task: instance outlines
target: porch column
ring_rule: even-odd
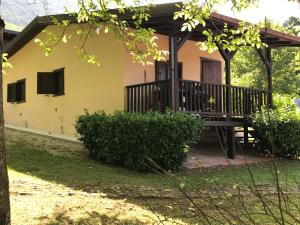
[[[225,65],[225,79],[226,85],[231,85],[231,58],[227,57],[225,59],[224,57]],[[227,112],[229,119],[231,116],[232,111],[231,96],[231,89],[232,88],[228,87],[226,89],[226,114]]]
[[[271,47],[263,47],[265,48],[257,49],[256,49],[266,68],[267,76],[268,94],[268,106],[269,108],[273,108],[273,92],[272,75],[272,62],[271,51]]]
[[[178,50],[177,45],[178,41],[176,36],[170,35],[169,38],[169,55],[170,71],[169,71],[171,83],[171,105],[172,111],[176,112],[178,110],[179,104],[179,94],[178,90],[179,86],[178,73]]]
[[[223,49],[222,46],[217,43],[216,42],[217,48],[218,46],[219,51],[225,62],[225,77],[226,85],[228,85],[226,89],[226,97],[225,102],[226,100],[226,106],[227,120],[230,120],[232,111],[232,107],[231,90],[230,86],[231,84],[231,61],[236,52],[237,51],[232,52]],[[235,132],[234,127],[227,127],[226,131],[227,143],[227,154],[228,158],[233,159],[235,158],[236,147],[235,144]]]

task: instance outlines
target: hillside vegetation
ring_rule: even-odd
[[[4,19],[7,25],[7,29],[17,30],[18,31],[25,27],[29,23],[37,16],[57,14],[60,13],[64,13],[64,6],[71,10],[75,6],[76,0],[45,0],[2,0],[1,7],[1,15]],[[45,6],[45,1],[47,3]]]

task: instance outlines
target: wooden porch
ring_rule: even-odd
[[[212,120],[217,119],[235,118],[244,119],[267,104],[267,91],[230,85],[211,84],[198,81],[184,80],[178,80],[178,88],[176,96],[178,104],[178,108],[177,111],[192,114],[196,114]],[[144,113],[150,110],[157,111],[164,111],[167,109],[171,109],[171,80],[163,80],[165,81],[152,82],[126,86],[127,98],[127,110],[130,112],[139,112]]]
[[[179,79],[173,87],[177,87],[172,93],[172,79],[131,85],[126,87],[126,107],[128,112],[136,113],[134,112],[144,113],[148,111],[164,111],[168,109],[175,111],[172,102],[176,104],[176,111],[190,114],[194,114],[206,119],[205,126],[210,127],[215,127],[222,140],[223,144],[227,147],[227,156],[232,159],[235,158],[235,145],[237,141],[235,137],[235,127],[243,127],[244,137],[244,143],[247,144],[249,134],[248,129],[247,118],[252,114],[263,107],[269,107],[268,95],[268,91],[258,89],[248,88],[225,84],[215,84],[189,80]]]
[[[205,29],[200,25],[196,26],[192,31],[182,31],[182,27],[183,21],[173,19],[173,15],[178,9],[174,3],[169,4],[165,4],[151,11],[151,19],[143,24],[143,26],[153,28],[157,34],[168,36],[169,51],[168,64],[168,79],[160,81],[127,86],[127,110],[130,112],[145,112],[151,109],[161,111],[169,108],[175,112],[180,112],[196,114],[207,119],[206,126],[216,127],[224,140],[227,152],[228,158],[234,158],[236,149],[235,127],[244,127],[244,140],[246,145],[248,142],[248,124],[245,122],[247,117],[263,106],[273,108],[272,59],[272,50],[279,47],[300,46],[299,38],[272,30],[268,28],[260,28],[260,37],[262,41],[266,45],[259,48],[254,47],[266,68],[267,91],[234,86],[231,83],[231,62],[237,50],[231,51],[224,48],[220,42],[215,42],[217,48],[224,61],[224,84],[219,84],[207,83],[196,81],[184,80],[185,76],[180,72],[179,52],[187,41],[194,41],[199,42],[207,40],[207,36],[203,34],[203,30],[207,29],[211,30],[214,34],[220,34],[225,25],[232,29],[239,27],[240,20],[213,13],[206,23]]]

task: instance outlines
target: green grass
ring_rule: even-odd
[[[77,151],[83,151],[81,155],[73,153],[68,156],[67,152],[71,146],[66,145],[61,147],[57,147],[49,151],[51,143],[45,146],[40,146],[38,138],[42,138],[35,135],[29,135],[23,138],[10,136],[12,130],[8,134],[8,159],[9,167],[17,171],[35,176],[45,180],[51,181],[75,187],[96,186],[96,187],[111,186],[146,186],[162,188],[167,187],[172,187],[173,183],[169,181],[163,176],[157,174],[133,172],[122,168],[106,165],[102,163],[93,161],[87,158],[82,148]],[[217,180],[220,185],[234,185],[237,180],[248,183],[251,183],[251,177],[246,166],[240,167],[223,167],[211,169],[205,169],[201,171],[193,172],[180,172],[174,174],[186,183],[194,187],[205,187],[209,184],[208,180]],[[272,169],[272,162],[262,164],[249,166],[253,175],[257,183],[264,184],[268,184],[273,182]],[[300,173],[296,173],[300,170],[300,161],[287,161],[286,166],[284,162],[279,162],[279,168],[284,176],[286,169],[294,173],[296,179],[300,181]],[[287,181],[291,185],[295,184],[293,176],[289,176]],[[54,153],[59,151],[67,153],[58,155]],[[33,136],[36,143],[29,143]],[[54,139],[52,143],[58,143]]]
[[[199,222],[193,208],[187,199],[168,197],[157,197],[163,191],[171,190],[175,191],[179,184],[183,182],[188,186],[206,191],[214,190],[218,184],[221,190],[231,190],[237,180],[242,183],[251,184],[251,179],[247,167],[223,167],[192,172],[179,172],[174,174],[180,181],[171,181],[164,176],[157,174],[133,172],[122,168],[107,165],[88,159],[86,151],[78,144],[7,129],[7,144],[9,171],[12,184],[12,193],[18,193],[12,197],[13,215],[17,224],[75,224],[153,224],[157,214],[189,224]],[[293,188],[296,184],[295,180],[300,180],[300,161],[278,161],[278,167],[282,184]],[[257,183],[267,187],[275,184],[272,173],[273,164],[271,162],[258,165],[251,165],[250,169]],[[214,210],[209,208],[205,202],[197,199],[197,203],[214,215]],[[247,197],[246,201],[250,207],[258,205],[257,200]],[[147,201],[139,197],[131,197],[137,193],[147,197]],[[232,207],[232,211],[237,210],[229,200],[227,207]],[[92,193],[102,193],[107,194],[107,198],[102,197]],[[257,216],[257,221],[261,220],[263,216]],[[100,217],[103,223],[97,223]],[[28,206],[33,210],[27,211]],[[285,176],[288,171],[289,177]],[[44,214],[50,215],[45,218]],[[151,204],[151,210],[148,209]],[[85,223],[82,221],[90,221]]]

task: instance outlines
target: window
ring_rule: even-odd
[[[12,102],[16,102],[16,83],[11,83],[7,85],[7,102],[14,103]]]
[[[169,79],[169,61],[156,61],[155,64],[155,71],[156,81],[161,81]],[[182,79],[182,74],[183,64],[180,62],[178,62],[178,79]]]
[[[64,95],[64,69],[59,69],[51,72],[38,72],[37,75],[37,94],[52,94],[55,96],[59,96]]]
[[[18,103],[22,103],[26,101],[26,91],[25,86],[26,88],[26,83],[25,79],[21,80],[20,80],[15,83],[11,83],[7,85],[7,102],[11,102],[12,103],[16,102]]]

